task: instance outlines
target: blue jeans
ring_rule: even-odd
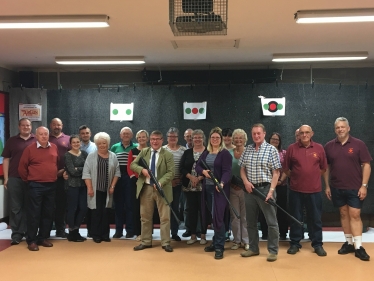
[[[132,192],[135,192],[131,187],[130,177],[126,174],[121,174],[121,178],[118,181],[115,188],[113,196],[114,203],[115,215],[116,233],[123,233],[124,215],[124,210],[126,215],[126,232],[132,234],[133,234],[133,204],[132,199],[133,197]]]
[[[180,200],[179,200],[181,195],[182,185],[179,185],[172,187],[173,197],[173,201],[170,203],[171,207],[178,216],[179,210],[179,204]],[[179,225],[173,214],[171,212],[170,216],[171,222],[171,235],[178,235]]]
[[[323,245],[322,238],[322,223],[321,219],[322,209],[322,199],[321,192],[313,193],[303,193],[290,190],[289,193],[289,202],[291,214],[298,220],[301,221],[303,220],[303,208],[305,205],[307,216],[310,221],[310,231],[309,236],[312,241],[312,247],[315,248],[319,247]],[[295,245],[299,248],[302,247],[300,243],[304,236],[303,227],[291,220],[290,231],[290,245]]]

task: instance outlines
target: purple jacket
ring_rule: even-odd
[[[223,188],[228,198],[229,198],[231,175],[232,157],[228,150],[224,149],[218,153],[216,158],[214,162],[214,171],[213,173],[217,180],[224,183],[224,187]],[[220,229],[220,228],[224,222],[224,216],[225,210],[228,204],[223,194],[220,193],[215,190],[214,193],[214,208],[213,212],[214,216],[213,219],[214,229]],[[204,191],[206,183],[204,179],[203,186],[203,191],[201,197],[201,209],[203,221],[202,223],[206,226],[206,216],[205,212],[206,208],[205,201],[205,193]],[[202,172],[204,169],[201,163],[201,160],[206,160],[206,158],[209,153],[208,151],[204,151],[200,157],[196,165],[196,171],[199,175],[203,175]]]

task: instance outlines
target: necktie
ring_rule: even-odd
[[[156,177],[156,172],[155,174],[156,168],[156,156],[157,150],[154,150],[153,153],[151,161],[151,170],[154,176]],[[155,184],[155,183],[151,178],[150,183],[151,185]]]

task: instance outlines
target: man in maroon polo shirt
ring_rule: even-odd
[[[18,172],[22,180],[28,183],[27,192],[28,197],[27,208],[27,228],[26,239],[29,251],[39,251],[38,245],[45,247],[51,247],[54,245],[47,240],[49,236],[53,219],[55,196],[56,192],[57,166],[59,158],[57,148],[54,144],[49,143],[49,132],[47,128],[39,126],[36,130],[36,136],[37,142],[32,144],[25,148],[19,161]]]
[[[321,219],[322,211],[322,194],[321,176],[326,171],[327,165],[326,156],[322,145],[312,141],[313,131],[309,125],[302,125],[299,129],[299,141],[289,146],[286,154],[284,171],[290,178],[289,202],[291,214],[298,220],[302,220],[303,216],[303,207],[305,206],[309,220],[311,224],[310,228],[311,232],[309,234],[312,241],[312,246],[318,256],[326,256],[327,254],[323,248],[322,235],[322,223]],[[302,246],[300,242],[303,237],[303,227],[292,221],[290,228],[290,247],[287,252],[289,254],[296,254]]]
[[[56,237],[65,238],[67,234],[65,231],[66,225],[65,220],[67,204],[67,197],[65,187],[65,181],[63,175],[65,164],[64,156],[67,151],[71,149],[70,144],[70,136],[66,135],[62,132],[63,126],[62,121],[58,118],[53,118],[50,123],[50,134],[49,141],[57,146],[59,158],[57,179],[56,186],[56,206],[54,219],[56,231]]]
[[[337,137],[326,144],[325,148],[328,164],[328,169],[324,176],[325,184],[326,187],[325,192],[329,200],[332,200],[335,207],[339,207],[341,223],[345,235],[346,241],[338,252],[338,254],[356,253],[354,255],[364,261],[369,261],[370,257],[362,246],[362,231],[363,227],[360,215],[363,202],[367,194],[367,186],[371,172],[370,162],[372,158],[365,143],[349,134],[350,129],[348,120],[343,117],[338,117],[335,122],[335,132]]]
[[[9,204],[10,209],[9,222],[12,231],[11,240],[12,238],[11,245],[17,245],[20,243],[26,232],[26,191],[27,185],[20,177],[18,171],[18,167],[20,159],[25,148],[36,141],[35,136],[31,133],[32,127],[31,121],[27,118],[23,118],[19,120],[18,130],[19,128],[19,134],[8,139],[5,145],[2,155],[4,158],[3,162],[4,180],[4,187],[9,191]]]

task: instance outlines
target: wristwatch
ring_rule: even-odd
[[[113,189],[116,187],[114,186],[109,187],[112,189]]]
[[[367,187],[367,184],[362,184],[362,186]]]

